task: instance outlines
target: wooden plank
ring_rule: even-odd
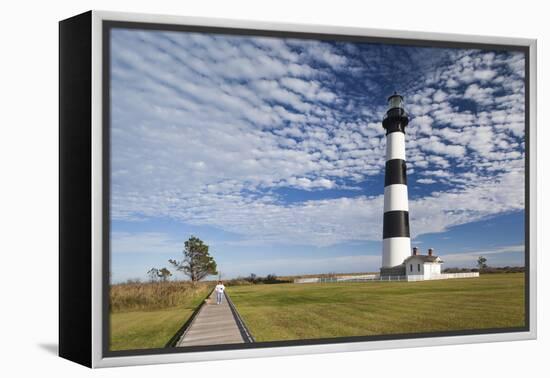
[[[216,295],[215,290],[210,296],[207,302],[201,309],[191,324],[189,328],[182,336],[176,346],[181,347],[189,346],[208,345],[230,344],[245,343],[240,330],[226,298],[225,297],[221,304],[216,304]]]

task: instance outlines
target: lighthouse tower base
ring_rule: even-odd
[[[402,264],[397,266],[391,267],[381,267],[380,270],[380,276],[382,277],[395,276],[405,276],[406,274],[406,269],[404,264]]]

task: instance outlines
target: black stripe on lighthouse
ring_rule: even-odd
[[[393,211],[388,211],[384,213],[383,226],[383,239],[398,237],[410,237],[409,218],[408,211],[400,210]],[[386,160],[385,179],[385,187],[397,184],[407,185],[406,166],[405,160],[401,159],[392,159],[387,161]]]
[[[408,211],[389,211],[384,213],[383,224],[383,239],[391,238],[396,237],[410,237],[409,220],[409,216]]]
[[[388,122],[386,128],[386,135],[387,135],[393,132],[400,132],[405,133],[405,128],[407,125],[407,123],[401,122]]]
[[[407,185],[406,168],[406,164],[405,160],[399,159],[392,159],[385,162],[385,186],[396,184],[400,184]]]

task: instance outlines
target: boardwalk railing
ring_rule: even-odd
[[[229,305],[233,315],[237,323],[240,332],[242,337],[246,344],[247,343],[251,343],[255,342],[255,341],[251,333],[246,325],[244,321],[241,317],[227,292],[224,292],[226,300]]]

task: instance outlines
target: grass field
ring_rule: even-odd
[[[386,282],[257,285],[229,287],[227,291],[256,341],[268,341],[407,333],[413,333],[524,326],[524,273],[511,273],[507,274],[487,274],[477,278],[416,282]]]
[[[188,319],[212,288],[212,284],[204,283],[193,286],[187,282],[166,282],[162,283],[130,284],[116,285],[111,287],[110,342],[110,350],[114,351],[119,350],[143,349],[152,348],[162,348]]]

